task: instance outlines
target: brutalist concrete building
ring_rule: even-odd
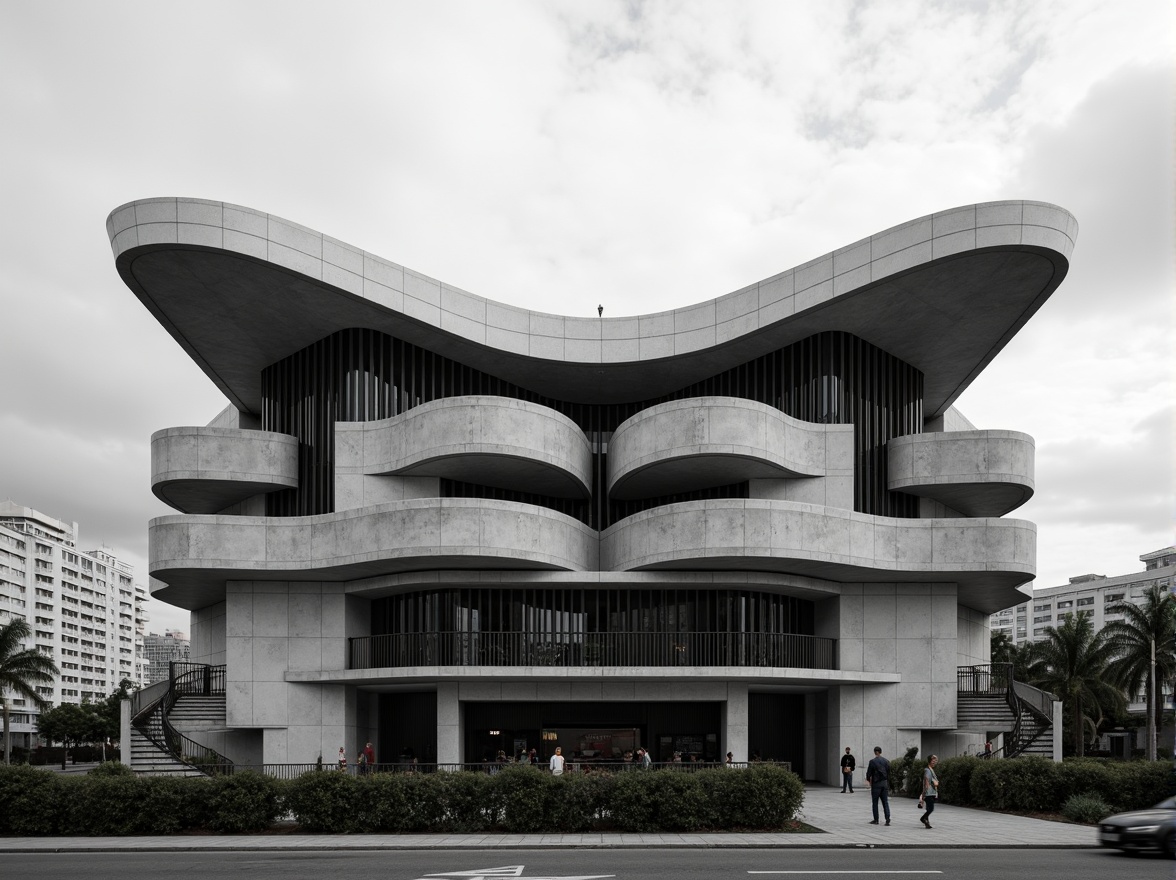
[[[192,660],[225,666],[225,729],[204,736],[233,760],[252,764],[305,763],[374,741],[379,761],[468,762],[534,747],[542,757],[559,745],[577,761],[612,760],[643,746],[658,760],[760,757],[788,761],[808,778],[834,779],[843,746],[958,754],[984,738],[957,728],[957,668],[989,660],[989,614],[1024,601],[1016,587],[1034,577],[1035,525],[1007,515],[1034,494],[1034,440],[1013,430],[974,428],[951,404],[1064,280],[1078,225],[1067,211],[1045,203],[1012,201],[962,207],[914,220],[718,298],[653,315],[570,317],[529,311],[483,299],[312,230],[252,209],[191,198],[143,199],[114,210],[107,223],[117,269],[126,284],[225,395],[230,406],[208,426],[165,427],[152,437],[153,491],[178,512],[149,523],[153,596],[191,611]]]

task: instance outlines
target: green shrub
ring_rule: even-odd
[[[906,750],[903,756],[890,762],[890,773],[889,786],[891,794],[899,796],[917,797],[925,762],[917,760],[920,747],[912,746]]]
[[[705,793],[695,773],[666,771],[650,774],[647,781],[652,809],[652,821],[655,828],[664,831],[695,831],[702,827],[711,818],[706,811]]]
[[[733,827],[755,830],[774,830],[781,829],[796,816],[802,806],[804,794],[803,782],[794,772],[769,764],[757,764],[740,771],[724,771],[732,781],[733,799],[737,807],[732,813]]]
[[[141,787],[138,778],[117,773],[83,777],[72,777],[62,780],[68,787],[68,807],[62,832],[75,835],[114,836],[138,833],[141,822],[141,808],[138,793]]]
[[[282,785],[273,777],[249,771],[241,771],[230,775],[214,777],[205,784],[208,791],[208,816],[207,827],[214,832],[233,834],[264,830],[272,825],[282,813]]]
[[[1092,794],[1071,795],[1063,804],[1061,812],[1068,819],[1076,823],[1089,824],[1096,824],[1114,812],[1113,808],[1096,795]]]
[[[39,836],[63,833],[69,802],[64,783],[70,780],[53,772],[25,765],[0,767],[0,833],[24,836]]]
[[[803,783],[797,775],[773,764],[756,764],[740,770],[716,769],[695,773],[704,797],[704,820],[702,827],[709,830],[774,830],[782,828],[797,815],[802,805],[804,793]]]
[[[974,768],[969,788],[971,800],[976,805],[992,809],[1031,812],[1053,812],[1060,809],[1058,765],[1044,757],[1021,757],[1008,760],[985,760]]]
[[[105,776],[124,777],[134,777],[135,773],[129,766],[117,761],[106,761],[99,764],[88,772],[86,775],[90,777],[101,777]]]
[[[171,834],[191,829],[205,827],[210,817],[209,803],[210,787],[208,780],[201,778],[188,778],[180,776],[139,777],[137,792],[140,807],[139,822],[135,833],[147,835]]]
[[[434,775],[433,785],[437,787],[439,800],[444,806],[438,830],[462,833],[475,833],[488,829],[491,823],[490,818],[497,811],[489,796],[494,776],[478,772],[447,772]]]
[[[1070,798],[1077,795],[1093,795],[1110,804],[1114,803],[1114,796],[1117,786],[1114,779],[1115,769],[1109,761],[1096,758],[1066,758],[1057,769],[1057,794],[1059,801],[1063,804]]]
[[[496,814],[503,828],[511,833],[525,833],[546,830],[549,826],[546,821],[547,791],[553,778],[535,768],[526,766],[504,768],[492,777],[491,796]]]
[[[936,772],[940,782],[939,791],[943,802],[958,805],[968,805],[972,803],[970,791],[971,777],[977,766],[983,763],[982,759],[971,756],[961,756],[942,760],[937,764]]]
[[[309,772],[303,774],[289,784],[286,797],[286,806],[305,830],[313,832],[342,833],[354,832],[360,828],[361,804],[358,794],[359,788],[356,778],[347,773],[335,772]]]
[[[375,773],[361,777],[356,794],[358,830],[366,832],[397,833],[419,829],[414,827],[409,794],[409,785],[412,775],[399,773]]]
[[[655,819],[655,808],[652,795],[652,786],[648,784],[654,774],[646,772],[630,771],[617,774],[613,785],[608,807],[612,821],[619,832],[644,832],[656,830]]]
[[[609,773],[587,773],[553,778],[545,790],[544,810],[546,827],[553,831],[572,833],[590,831],[601,821],[612,793],[615,777]]]

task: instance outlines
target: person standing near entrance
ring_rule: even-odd
[[[561,776],[564,772],[565,760],[562,755],[561,748],[557,746],[554,753],[551,758],[549,764],[552,775]]]
[[[853,794],[853,774],[856,768],[856,759],[851,753],[851,749],[847,746],[840,763],[843,781],[841,793],[846,793],[848,786],[848,792]]]
[[[920,820],[928,830],[932,828],[929,819],[937,801],[939,782],[935,769],[938,760],[936,755],[930,755],[923,776],[923,784],[918,805],[926,811],[920,816]]]
[[[878,805],[880,799],[883,805],[885,818],[885,825],[889,826],[891,821],[891,813],[889,803],[889,790],[890,762],[882,756],[882,748],[875,746],[874,751],[874,756],[868,764],[866,774],[866,781],[870,784],[871,790],[872,810],[873,818],[870,824],[879,824],[879,812]]]

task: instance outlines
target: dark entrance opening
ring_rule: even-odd
[[[412,763],[414,759],[421,764],[435,763],[437,759],[437,701],[435,692],[423,692],[405,693],[398,692],[379,695],[378,711],[379,729],[377,748],[377,763]]]
[[[761,760],[790,761],[792,770],[803,777],[804,771],[805,749],[805,696],[796,694],[762,693],[749,693],[748,718],[749,723],[748,736],[749,760],[757,754]]]
[[[498,751],[517,757],[521,749],[536,749],[538,759],[545,763],[558,745],[566,758],[577,762],[620,761],[640,747],[646,748],[655,762],[671,761],[675,750],[689,749],[702,761],[718,761],[721,726],[721,704],[713,702],[471,702],[465,704],[465,762],[493,761]]]

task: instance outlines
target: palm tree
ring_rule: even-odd
[[[1155,736],[1158,726],[1157,698],[1162,691],[1162,684],[1176,677],[1176,600],[1156,584],[1145,592],[1142,605],[1122,601],[1107,607],[1105,614],[1123,614],[1123,619],[1107,623],[1103,630],[1117,656],[1111,665],[1111,672],[1128,694],[1138,694],[1141,685],[1146,684],[1148,731],[1147,760],[1155,760]],[[1151,660],[1153,643],[1155,650],[1155,670],[1153,675]]]
[[[990,635],[991,660],[993,664],[1006,663],[1011,664],[1013,680],[1029,683],[1028,671],[1032,667],[1037,651],[1037,642],[1026,642],[1018,646],[1005,631],[994,631]]]
[[[1101,715],[1104,710],[1122,705],[1123,697],[1121,690],[1107,678],[1107,669],[1114,657],[1114,651],[1104,632],[1095,633],[1089,617],[1079,614],[1066,619],[1060,627],[1046,627],[1046,639],[1037,643],[1027,676],[1030,683],[1058,695],[1071,715],[1076,755],[1084,755],[1083,727],[1086,719]]]
[[[55,664],[37,649],[25,649],[22,642],[31,635],[31,629],[25,619],[15,618],[6,624],[0,624],[0,708],[2,708],[3,722],[4,764],[10,763],[10,718],[7,691],[28,699],[39,708],[47,707],[48,703],[37,693],[34,685],[51,683],[59,673]]]

